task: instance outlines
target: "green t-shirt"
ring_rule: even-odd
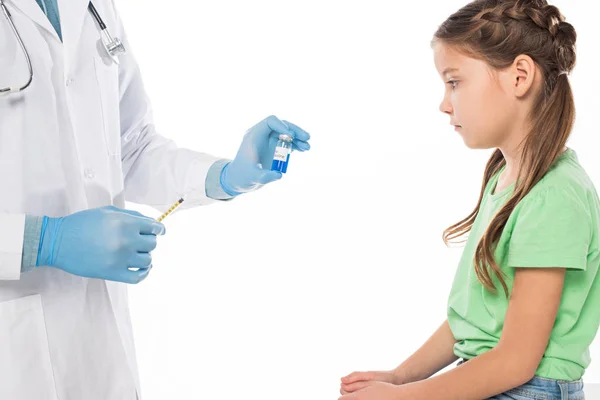
[[[497,264],[507,274],[506,283],[511,294],[514,277],[514,267],[558,267],[567,268],[562,296],[557,316],[546,350],[535,375],[551,379],[576,380],[582,377],[591,360],[589,350],[600,323],[600,279],[598,272],[600,261],[599,249],[600,203],[595,187],[580,164],[574,151],[568,148],[559,158],[550,170],[515,208],[510,216],[499,241],[495,255]],[[492,219],[513,193],[514,185],[495,193],[493,193],[501,171],[488,182],[477,217],[470,233],[457,270],[448,300],[448,321],[457,342],[454,347],[455,356],[470,359],[491,349],[499,342],[509,301],[497,277],[492,272],[492,278],[497,290],[496,294],[491,293],[478,281],[474,268],[474,250]]]

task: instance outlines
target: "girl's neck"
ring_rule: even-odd
[[[520,164],[521,151],[510,152],[500,149],[502,152],[506,161],[506,166],[505,168],[499,177],[496,187],[495,191],[496,193],[505,189],[517,181]],[[561,153],[561,154],[565,152],[569,148],[565,147],[564,148]]]

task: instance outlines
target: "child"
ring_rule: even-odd
[[[565,146],[573,125],[575,110],[568,74],[574,68],[576,32],[556,8],[543,0],[476,0],[452,15],[439,27],[432,42],[435,65],[445,84],[445,95],[440,107],[470,149],[495,149],[486,167],[478,203],[472,214],[443,232],[446,244],[469,233],[448,300],[447,319],[423,346],[393,371],[355,372],[341,379],[341,400],[469,400],[584,399],[582,376],[590,363],[589,349],[600,323],[599,230],[600,203],[595,189],[573,150]],[[461,357],[455,369],[432,376]]]

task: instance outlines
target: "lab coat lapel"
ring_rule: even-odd
[[[89,0],[57,0],[61,23],[63,42],[65,49],[65,59],[66,65],[70,65],[74,60],[81,37],[81,33],[84,22],[88,15],[88,8]],[[90,43],[90,47],[95,44]],[[29,0],[34,2],[34,0]]]
[[[8,8],[10,13],[10,4],[14,5],[17,9],[28,17],[34,22],[46,30],[51,34],[58,40],[60,40],[54,28],[47,17],[42,9],[39,5],[35,0],[7,0]],[[17,31],[19,28],[17,25]]]

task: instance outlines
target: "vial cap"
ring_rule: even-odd
[[[293,141],[293,137],[289,135],[285,134],[280,134],[279,136],[279,140],[282,140],[287,142],[291,142]]]

